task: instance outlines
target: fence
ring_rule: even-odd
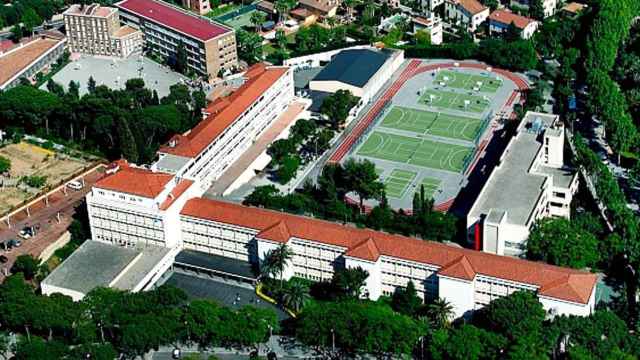
[[[469,167],[473,162],[477,155],[480,150],[479,147],[475,147],[472,153],[468,154],[465,158],[463,162],[462,172],[460,173],[465,174],[469,168]]]
[[[475,137],[474,142],[475,145],[478,146],[488,126],[493,118],[494,114],[491,110],[483,120],[480,127],[478,132]]]
[[[215,18],[215,21],[221,22],[225,22],[252,11],[256,9],[256,5],[255,4],[252,4],[245,6]]]

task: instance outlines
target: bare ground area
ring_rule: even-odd
[[[15,144],[10,144],[0,148],[0,155],[8,158],[11,162],[10,178],[4,178],[6,186],[0,187],[0,214],[5,213],[13,207],[36,195],[12,186],[20,177],[36,175],[47,177],[47,186],[55,186],[65,179],[88,165],[86,162],[74,159],[68,158],[64,155],[58,154],[54,151],[42,148],[25,142]]]

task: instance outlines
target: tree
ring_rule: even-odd
[[[636,161],[636,162],[633,167],[629,170],[629,179],[631,184],[636,187],[640,186],[640,161]],[[0,168],[1,170],[1,165]]]
[[[532,230],[526,243],[527,251],[527,258],[534,260],[542,260],[554,265],[578,268],[583,268],[593,266],[599,261],[599,254],[598,241],[595,236],[582,228],[576,226],[568,220],[564,218],[546,218],[537,222]]]
[[[466,360],[495,359],[501,358],[501,350],[504,346],[506,342],[504,338],[489,331],[481,329],[469,324],[464,324],[458,328],[453,329],[449,331],[443,329],[435,331],[431,337],[430,347],[431,357],[435,359]]]
[[[26,9],[21,18],[21,21],[27,32],[33,35],[33,31],[35,27],[41,25],[43,21],[41,17],[36,13],[33,8]]]
[[[11,29],[12,38],[13,42],[18,43],[24,36],[22,26],[19,24],[15,24]]]
[[[417,294],[414,283],[410,280],[405,288],[397,286],[392,296],[391,307],[396,311],[405,315],[411,316],[415,315],[418,308],[422,303],[422,299],[417,296]]]
[[[15,360],[38,360],[61,359],[67,350],[64,344],[58,341],[45,341],[39,337],[33,337],[30,341],[20,340],[16,347]]]
[[[78,99],[80,98],[79,87],[80,86],[78,82],[72,80],[69,82],[68,89],[68,94],[73,97],[73,98]]]
[[[16,260],[13,265],[12,270],[13,273],[22,273],[25,279],[29,280],[33,279],[36,274],[37,274],[39,263],[33,256],[29,255],[21,255],[16,258]]]
[[[187,54],[185,44],[181,41],[180,41],[177,46],[177,50],[176,55],[175,64],[174,66],[176,71],[182,74],[186,74],[189,68]]]
[[[128,121],[123,117],[118,117],[116,120],[116,127],[118,136],[120,140],[120,147],[122,152],[122,156],[132,163],[137,163],[139,156],[137,145],[134,138],[133,134],[130,129]]]
[[[284,306],[292,310],[298,314],[302,309],[310,300],[309,287],[301,281],[292,281],[288,286],[283,289],[283,293],[282,298]]]
[[[266,14],[260,11],[256,11],[251,14],[250,18],[250,22],[254,25],[256,33],[257,32],[261,31],[260,30],[261,25],[266,21]]]
[[[46,86],[48,91],[53,94],[61,98],[65,95],[65,91],[62,85],[59,84],[52,79],[48,79]]]
[[[539,21],[543,21],[545,16],[543,4],[543,0],[531,0],[531,2],[529,6],[529,17]]]
[[[333,344],[343,357],[350,357],[360,353],[373,355],[379,358],[397,358],[409,356],[426,329],[424,325],[406,316],[396,313],[386,305],[370,302],[362,302],[346,301],[344,302],[318,302],[305,307],[295,322],[295,333],[298,340],[307,345],[313,346],[328,358],[337,358],[342,356],[331,351]]]
[[[328,118],[334,130],[336,130],[343,126],[348,116],[351,109],[357,104],[358,98],[352,95],[350,91],[346,90],[340,90],[326,97],[323,101],[319,111]]]
[[[431,35],[429,31],[427,30],[418,30],[415,34],[415,38],[417,46],[426,46],[431,45]]]
[[[1,356],[3,360],[7,360],[8,359],[6,355],[11,349],[11,340],[8,333],[4,332],[0,333],[0,356]]]
[[[274,6],[274,7],[278,13],[278,23],[283,22],[289,10],[293,8],[296,4],[296,0],[276,0]]]
[[[96,88],[96,82],[92,76],[90,76],[88,80],[87,87],[88,92],[89,94],[93,94],[95,92]]]
[[[339,298],[347,298],[358,299],[361,297],[362,291],[366,284],[366,280],[369,276],[368,272],[360,267],[355,268],[351,268],[337,269],[334,273],[331,283]]]
[[[342,4],[346,7],[347,13],[348,18],[351,19],[352,17],[354,7],[359,4],[359,0],[344,0]]]
[[[11,160],[3,156],[0,156],[0,174],[4,174],[9,172],[11,169]]]
[[[346,187],[358,194],[361,211],[364,211],[364,200],[372,198],[380,198],[384,193],[384,185],[380,182],[373,163],[367,160],[364,160],[359,162],[349,158],[344,164],[344,168]]]
[[[262,59],[262,38],[258,34],[241,29],[236,32],[238,55],[241,59],[246,61],[250,64],[254,64]]]
[[[287,155],[282,159],[277,171],[277,180],[282,184],[287,184],[290,180],[294,178],[300,165],[300,158],[297,154],[295,155]]]
[[[505,40],[510,41],[515,41],[521,39],[521,35],[522,31],[517,27],[513,21],[508,25],[508,26],[503,36]]]
[[[271,276],[271,275],[276,276],[280,278],[280,287],[282,290],[283,282],[283,278],[285,269],[288,263],[293,257],[293,253],[291,249],[285,244],[281,244],[280,246],[267,252],[261,266],[269,270],[268,275]]]
[[[437,328],[443,328],[448,326],[450,321],[454,315],[454,310],[452,305],[444,299],[438,298],[432,302],[427,305],[427,315],[429,318],[431,323]]]
[[[474,314],[474,325],[501,335],[512,341],[529,336],[539,337],[542,331],[542,326],[545,319],[546,313],[538,299],[534,293],[529,291],[517,291],[507,296],[494,300]]]
[[[285,157],[292,154],[296,152],[296,143],[290,139],[278,139],[271,144],[267,149],[267,154],[270,155],[275,163],[280,164]]]

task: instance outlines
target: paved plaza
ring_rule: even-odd
[[[159,97],[161,98],[169,94],[170,85],[187,82],[188,78],[176,72],[145,57],[131,56],[125,59],[82,55],[79,59],[70,63],[53,76],[53,80],[61,85],[67,90],[69,82],[73,80],[80,83],[80,95],[88,93],[87,86],[89,78],[93,77],[97,85],[105,85],[112,89],[124,89],[126,81],[133,78],[142,78],[147,88],[157,91]],[[46,83],[41,88],[46,90]]]

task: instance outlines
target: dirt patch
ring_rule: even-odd
[[[24,176],[30,176],[35,175],[47,177],[46,186],[53,186],[57,185],[68,177],[84,168],[87,164],[86,162],[68,158],[62,154],[58,154],[54,151],[42,148],[25,142],[15,144],[10,144],[0,148],[0,155],[8,158],[11,162],[11,166],[10,175],[5,184],[13,185],[19,179]],[[34,196],[34,195],[13,186],[4,186],[0,191],[0,214],[4,214],[13,207]]]

